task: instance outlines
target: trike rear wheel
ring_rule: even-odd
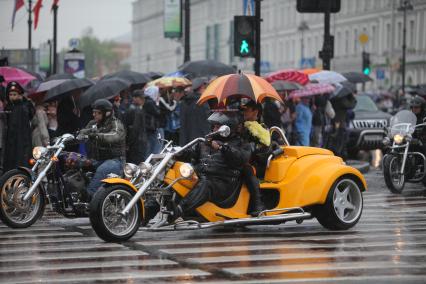
[[[361,189],[359,184],[352,176],[343,176],[334,182],[329,191],[325,204],[317,208],[315,214],[317,219],[321,225],[328,229],[335,230],[345,230],[354,226],[359,220],[361,216],[363,207],[363,199]]]

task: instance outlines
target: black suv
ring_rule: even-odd
[[[354,110],[355,116],[348,128],[348,134],[349,140],[347,145],[349,154],[352,155],[356,154],[360,150],[367,150],[382,149],[383,145],[382,141],[386,134],[384,128],[388,126],[391,115],[379,110],[376,105],[370,97],[366,95],[356,95],[357,102]]]

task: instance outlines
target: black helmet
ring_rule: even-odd
[[[423,107],[421,108],[425,107],[426,103],[426,100],[421,97],[417,95],[411,100],[410,105],[410,107]]]
[[[98,99],[93,103],[92,108],[93,110],[97,110],[101,111],[105,113],[109,111],[112,111],[113,107],[113,105],[108,100],[104,99]]]
[[[222,112],[215,112],[208,117],[208,122],[213,125],[217,124],[220,125],[226,125],[230,127],[232,133],[235,130],[242,121],[242,118],[239,112],[224,112],[220,111]]]

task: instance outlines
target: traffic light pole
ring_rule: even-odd
[[[29,10],[28,11],[28,50],[31,50],[32,48],[32,0],[29,0],[28,3]]]
[[[332,49],[330,31],[330,3],[331,2],[327,1],[327,6],[326,11],[324,15],[324,42],[323,46],[322,55],[321,57],[323,61],[323,70],[330,70],[331,64],[330,62],[332,57]]]
[[[53,56],[53,64],[52,73],[55,74],[57,73],[57,19],[58,5],[56,4],[54,4],[52,8],[53,10]]]
[[[190,0],[185,0],[185,7],[184,5],[185,11],[185,28],[184,33],[185,31],[184,38],[184,62],[190,61]]]
[[[261,51],[261,46],[260,42],[261,38],[261,0],[255,0],[255,6],[256,26],[256,32],[255,37],[256,35],[255,46],[255,54],[254,71],[257,76],[260,76],[260,71]]]

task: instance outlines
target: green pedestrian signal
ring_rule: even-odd
[[[366,52],[362,52],[362,70],[365,75],[369,75],[371,71],[370,53]]]
[[[371,70],[369,69],[371,68],[364,68],[363,72],[365,75],[369,75]]]
[[[233,40],[234,44],[234,56],[245,57],[256,57],[256,16],[234,16]]]
[[[249,45],[246,40],[242,40],[240,47],[240,53],[244,55],[245,54],[249,54],[250,51],[249,46]]]

